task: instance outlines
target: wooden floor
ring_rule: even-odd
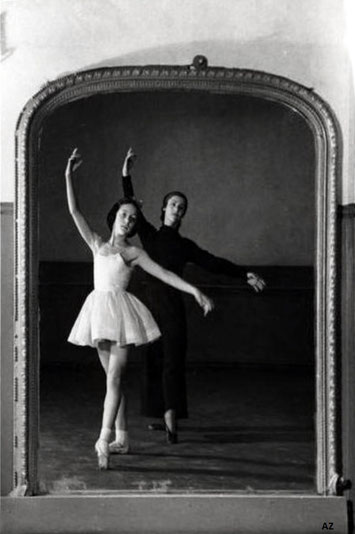
[[[132,450],[127,456],[112,456],[110,470],[101,473],[97,468],[94,446],[100,428],[104,381],[104,376],[98,365],[80,367],[54,366],[41,370],[41,420],[39,464],[41,494],[53,494],[123,492],[161,492],[166,493],[221,492],[238,491],[252,493],[272,491],[315,492],[314,376],[314,370],[310,368],[263,368],[214,367],[190,369],[188,375],[190,418],[180,422],[178,445],[167,445],[164,433],[148,430],[147,425],[150,421],[140,415],[139,396],[139,367],[135,366],[129,369],[126,379],[126,390],[129,400],[130,435]]]

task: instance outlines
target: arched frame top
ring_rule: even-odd
[[[99,94],[131,92],[177,91],[192,92],[198,91],[222,94],[245,95],[273,101],[290,108],[302,116],[313,132],[315,149],[316,229],[315,261],[316,267],[315,331],[316,343],[316,392],[317,492],[322,495],[336,495],[340,482],[336,398],[336,333],[335,328],[336,274],[336,215],[337,209],[336,190],[337,178],[340,172],[341,152],[340,132],[332,110],[314,91],[286,78],[253,70],[207,67],[207,61],[198,60],[190,66],[138,66],[98,69],[72,74],[48,83],[26,105],[19,118],[16,133],[16,163],[14,331],[14,448],[13,495],[32,495],[37,493],[37,474],[39,369],[38,295],[37,280],[38,256],[38,218],[37,177],[39,145],[43,121],[58,108],[73,101]]]

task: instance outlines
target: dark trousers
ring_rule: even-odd
[[[162,417],[165,412],[170,409],[175,410],[178,418],[184,418],[188,417],[185,368],[187,343],[186,328],[186,319],[184,305],[181,295],[171,288],[152,288],[149,294],[148,305],[162,333],[162,338],[147,346],[146,352],[143,356],[142,393],[142,414],[151,417]]]

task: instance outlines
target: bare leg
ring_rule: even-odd
[[[118,412],[122,394],[122,378],[126,367],[128,347],[119,347],[115,344],[111,344],[110,353],[108,364],[106,379],[106,394],[104,403],[104,407],[102,423],[102,427],[112,429]]]
[[[129,451],[129,436],[128,432],[127,409],[127,398],[122,394],[118,412],[117,416],[115,420],[115,440],[110,443],[109,446],[110,453],[119,454],[127,454]]]
[[[106,373],[106,393],[105,397],[101,432],[98,440],[96,443],[95,448],[98,455],[99,465],[100,469],[108,469],[108,464],[109,452],[108,441],[120,406],[122,395],[122,379],[127,361],[127,354],[128,350],[126,347],[122,348],[110,342],[100,342],[98,350],[101,363]],[[125,421],[125,415],[123,411],[122,417]]]
[[[128,424],[127,417],[127,400],[121,388],[121,397],[115,422],[115,440],[109,444],[109,452],[117,454],[127,454],[129,450]],[[99,345],[99,355],[101,363],[107,378],[109,367],[109,362],[110,356],[109,347],[105,346],[105,341]]]
[[[170,409],[166,411],[164,415],[164,419],[166,424],[171,431],[174,432],[176,431],[176,419],[175,410]]]
[[[122,392],[121,396],[121,400],[118,411],[117,416],[115,420],[115,429],[116,433],[122,431],[128,431],[127,410],[127,400],[124,394]]]
[[[120,400],[117,416],[115,422],[115,428],[116,432],[121,431],[127,431],[128,429],[126,413],[127,415],[127,401],[123,392],[121,390],[121,402]],[[100,342],[98,350],[100,361],[107,377],[109,367],[110,351],[110,342]]]
[[[168,443],[173,444],[177,443],[178,440],[177,435],[176,413],[174,409],[172,409],[170,409],[165,412],[164,417],[166,427],[167,435],[167,439]]]

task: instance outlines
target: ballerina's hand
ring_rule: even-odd
[[[248,272],[247,275],[247,283],[257,292],[261,292],[265,288],[266,284],[263,278],[252,272]]]
[[[125,158],[122,170],[122,175],[125,176],[129,175],[132,168],[137,157],[137,156],[134,152],[132,147],[130,147]]]
[[[197,302],[203,310],[205,316],[214,309],[214,304],[213,300],[208,297],[207,296],[197,289],[195,294],[195,298]]]
[[[67,167],[66,171],[71,171],[75,172],[77,169],[82,163],[82,158],[77,148],[75,148],[72,153],[68,160]]]

